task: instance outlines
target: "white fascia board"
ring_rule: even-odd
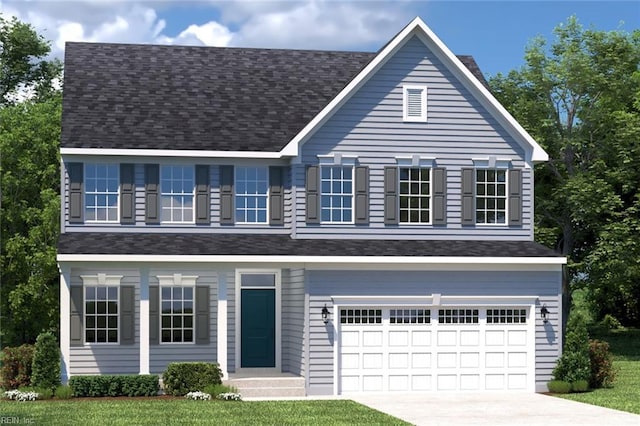
[[[334,305],[345,306],[420,306],[424,305],[441,306],[529,306],[534,304],[540,298],[537,296],[507,296],[503,295],[489,296],[456,296],[443,294],[438,297],[427,295],[398,296],[394,295],[380,296],[361,295],[331,296]]]
[[[566,258],[561,257],[457,257],[433,256],[429,257],[411,256],[306,256],[284,255],[280,256],[258,255],[113,255],[87,254],[60,254],[56,257],[58,262],[107,262],[130,263],[137,262],[160,263],[198,263],[202,262],[213,263],[242,264],[297,264],[348,265],[488,265],[566,265]]]
[[[60,148],[61,155],[108,156],[143,157],[184,157],[207,158],[238,158],[261,159],[280,159],[287,156],[280,152],[242,151],[218,151],[196,150],[166,150],[144,149],[113,149],[91,148]]]
[[[497,100],[446,46],[425,23],[420,17],[416,18],[385,46],[383,50],[310,122],[280,151],[283,155],[295,157],[299,155],[299,147],[353,95],[411,36],[417,35],[440,57],[444,56],[457,74],[464,77],[463,79],[482,103],[493,109],[494,115],[516,139],[528,145],[530,152],[529,158],[533,163],[548,161],[548,155],[544,150],[533,138]]]

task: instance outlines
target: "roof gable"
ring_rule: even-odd
[[[529,162],[548,161],[548,155],[542,148],[499,102],[490,92],[483,78],[479,78],[473,71],[478,68],[474,61],[471,66],[467,63],[463,63],[464,57],[456,57],[428,27],[420,18],[416,18],[383,47],[378,53],[342,91],[327,104],[323,110],[299,132],[282,151],[283,155],[294,156],[299,156],[301,145],[305,142],[337,111],[409,40],[415,36],[419,38],[461,82],[470,92],[525,150],[526,156],[525,160]]]

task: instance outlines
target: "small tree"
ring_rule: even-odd
[[[51,332],[46,332],[38,335],[35,345],[35,350],[32,363],[32,376],[31,381],[33,386],[42,388],[55,389],[60,383],[60,351],[55,337]]]
[[[579,312],[573,312],[569,318],[567,326],[567,332],[563,354],[558,361],[553,373],[554,379],[572,383],[580,381],[589,381],[591,376],[591,365],[589,353],[589,338],[585,319]]]

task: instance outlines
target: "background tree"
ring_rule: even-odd
[[[640,183],[640,161],[638,143],[640,133],[640,72],[640,32],[585,30],[574,16],[554,29],[555,39],[549,46],[543,38],[536,38],[526,49],[524,67],[505,76],[500,74],[489,80],[493,93],[549,153],[550,162],[536,166],[536,240],[556,248],[569,259],[563,291],[567,297],[576,288],[587,287],[589,300],[599,307],[597,314],[614,313],[623,323],[638,325],[638,293],[640,289],[640,272],[638,268],[638,187]],[[624,311],[613,309],[620,301],[625,307]],[[570,296],[565,298],[565,313],[570,305]],[[615,298],[601,303],[615,294]]]
[[[61,93],[54,89],[52,81],[60,75],[52,70],[60,70],[59,62],[42,60],[49,52],[49,46],[29,25],[13,20],[9,23],[0,17],[0,96],[0,188],[2,193],[0,232],[0,342],[2,346],[17,346],[23,343],[33,343],[41,331],[58,329],[58,278],[55,249],[59,232],[59,149],[61,102]],[[35,97],[24,97],[30,87],[35,89]]]

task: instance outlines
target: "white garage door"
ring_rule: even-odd
[[[340,308],[339,341],[338,357],[339,365],[339,393],[359,392],[473,390],[533,390],[534,344],[529,307],[490,307],[486,308],[466,307],[437,308],[403,307],[347,307]]]

